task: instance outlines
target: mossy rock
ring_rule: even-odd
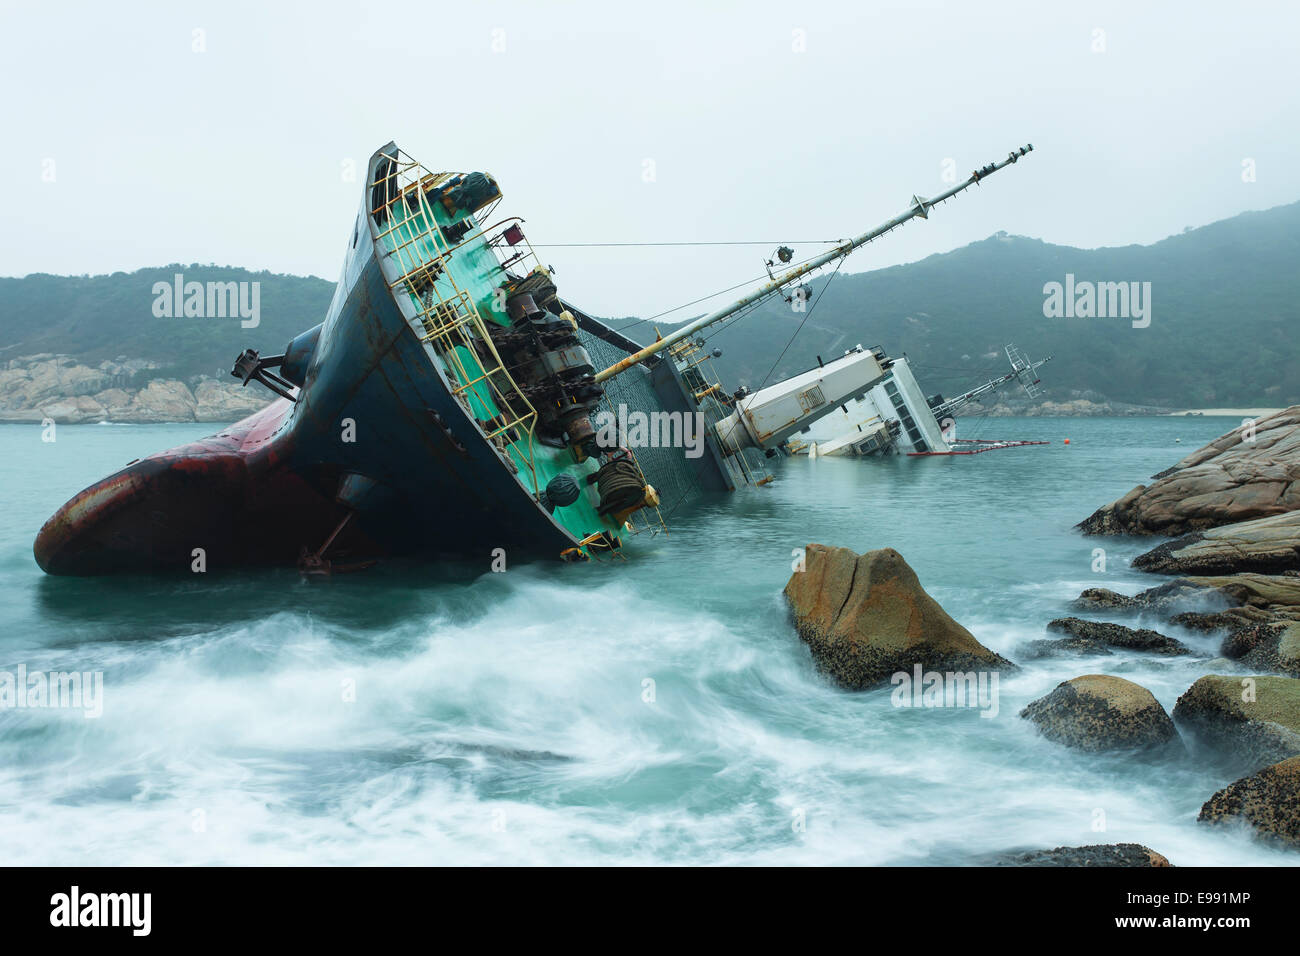
[[[995,860],[995,865],[1008,866],[1061,867],[1172,867],[1170,861],[1163,855],[1143,845],[1134,843],[1121,843],[1068,847],[1062,847],[1005,855]]]
[[[1250,776],[1240,779],[1214,794],[1203,806],[1198,817],[1199,822],[1219,825],[1243,823],[1251,827],[1257,837],[1300,851],[1300,755],[1269,766]]]
[[[1106,675],[1085,675],[1062,683],[1046,696],[1030,703],[1020,716],[1033,722],[1044,736],[1051,740],[1083,751],[1144,750],[1173,746],[1179,742],[1179,736],[1170,717],[1148,689],[1125,679]]]
[[[1300,679],[1271,675],[1241,676],[1207,675],[1197,680],[1178,700],[1173,711],[1174,722],[1196,741],[1230,764],[1252,771],[1300,754]]]

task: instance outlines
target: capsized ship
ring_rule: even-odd
[[[38,564],[50,574],[89,575],[115,572],[182,570],[283,565],[316,572],[358,566],[392,554],[488,563],[493,557],[581,560],[619,552],[627,536],[664,528],[660,504],[763,479],[751,453],[771,450],[800,428],[881,381],[892,363],[878,350],[857,350],[802,379],[794,393],[770,389],[732,396],[707,375],[708,355],[696,333],[737,314],[958,193],[1032,150],[1026,146],[930,200],[914,196],[907,210],[880,226],[778,274],[744,297],[643,347],[560,298],[549,268],[540,265],[518,217],[494,217],[502,192],[487,173],[432,173],[390,143],[373,154],[335,295],[323,322],[293,339],[280,356],[243,352],[232,371],[246,384],[256,381],[278,396],[266,408],[212,437],[138,460],[74,496],[42,528],[33,547]],[[680,446],[636,448],[625,434],[602,438],[600,411],[698,415],[707,423],[701,453],[689,457]]]
[[[1053,356],[1032,362],[1012,343],[1004,348],[1012,370],[948,400],[939,394],[926,397],[905,355],[894,360],[887,376],[865,395],[843,404],[816,424],[803,428],[786,442],[785,449],[790,454],[818,457],[867,457],[903,454],[910,456],[967,455],[1014,447],[1048,444],[1041,441],[969,439],[956,438],[954,417],[962,409],[1011,381],[1018,381],[1031,399],[1040,394],[1037,370]]]

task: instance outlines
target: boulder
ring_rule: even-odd
[[[155,362],[139,359],[102,360],[95,369],[81,364],[66,355],[41,354],[10,359],[0,370],[0,422],[38,422],[48,418],[60,423],[96,422],[101,421],[146,423],[199,421],[227,423],[240,420],[264,407],[272,397],[259,387],[243,388],[229,378],[200,378],[192,390],[186,383],[172,379],[154,378],[141,386],[147,372],[160,367]]]
[[[1270,675],[1244,676],[1207,675],[1197,680],[1177,701],[1172,714],[1176,723],[1198,743],[1216,753],[1225,761],[1251,771],[1300,754],[1300,679]]]
[[[1192,533],[1163,544],[1135,558],[1131,565],[1136,569],[1158,573],[1190,575],[1215,575],[1239,572],[1277,572],[1300,569],[1300,510]]]
[[[1192,630],[1207,632],[1222,630],[1233,632],[1260,624],[1276,622],[1279,618],[1274,613],[1256,608],[1242,607],[1210,612],[1182,612],[1169,617],[1169,623]]]
[[[14,396],[28,407],[38,407],[52,401],[93,394],[105,388],[109,382],[109,376],[102,371],[81,365],[70,359],[61,357],[51,360],[34,363],[27,369],[28,375],[21,387]]]
[[[1271,574],[1246,572],[1234,574],[1211,576],[1187,576],[1176,579],[1173,583],[1183,588],[1197,589],[1222,597],[1231,605],[1252,607],[1275,612],[1282,611],[1300,612],[1300,574],[1293,573]]]
[[[1134,843],[1120,843],[1056,848],[1004,855],[995,861],[995,865],[1012,866],[1078,867],[1171,867],[1169,860],[1161,854],[1143,845]]]
[[[41,408],[42,417],[50,419],[58,423],[73,424],[88,422],[97,422],[105,420],[107,413],[105,408],[91,396],[75,396],[45,404]]]
[[[1021,649],[1020,657],[1031,660],[1037,660],[1058,658],[1076,654],[1081,655],[1086,654],[1109,656],[1114,652],[1104,644],[1085,637],[1070,636],[1065,638],[1048,640],[1042,639],[1031,641]]]
[[[1085,589],[1072,604],[1078,610],[1135,613],[1151,611],[1167,616],[1179,615],[1172,622],[1195,626],[1193,618],[1180,616],[1187,612],[1222,615],[1225,610],[1240,608],[1244,611],[1230,616],[1239,623],[1259,623],[1287,619],[1300,619],[1300,574],[1289,572],[1272,575],[1248,572],[1237,574],[1214,576],[1187,576],[1177,578],[1129,597],[1105,588]],[[1228,618],[1220,616],[1214,625],[1205,625],[1204,630],[1227,622]]]
[[[184,383],[176,380],[155,379],[135,395],[124,419],[135,422],[187,422],[195,420],[195,396]]]
[[[1106,610],[1135,612],[1145,609],[1136,597],[1124,595],[1107,588],[1087,588],[1072,602],[1075,608],[1083,610]]]
[[[1113,649],[1140,651],[1168,656],[1191,654],[1191,649],[1177,640],[1150,629],[1136,629],[1109,622],[1087,620],[1075,617],[1052,620],[1047,626],[1048,630],[1068,635],[1063,639],[1034,642],[1040,656],[1057,652],[1098,653],[1108,654]]]
[[[1228,595],[1217,596],[1213,594],[1214,588],[1192,583],[1188,578],[1177,578],[1129,596],[1105,588],[1086,588],[1072,604],[1075,609],[1089,611],[1105,611],[1129,613],[1158,612],[1166,616],[1188,605],[1200,605],[1215,604],[1220,607],[1237,603]]]
[[[1156,748],[1171,745],[1180,739],[1169,716],[1148,689],[1124,679],[1105,675],[1085,675],[1062,683],[1050,693],[1025,707],[1020,716],[1033,722],[1045,737],[1061,744],[1089,752]]]
[[[273,397],[269,392],[259,386],[243,387],[238,384],[206,379],[199,382],[194,389],[195,409],[194,413],[196,421],[226,423],[237,421],[265,407]]]
[[[1254,774],[1241,779],[1214,794],[1202,807],[1198,817],[1199,822],[1214,824],[1246,823],[1253,828],[1257,836],[1294,849],[1300,849],[1300,755],[1266,767]]]
[[[899,672],[911,674],[918,664],[924,671],[998,671],[1015,669],[1013,663],[982,645],[923,590],[915,573],[895,549],[882,549],[859,555],[849,549],[810,544],[805,551],[804,571],[794,571],[783,592],[792,609],[798,634],[809,646],[818,666],[846,688],[861,689],[882,685]]]
[[[1300,621],[1256,624],[1233,631],[1224,641],[1220,652],[1227,658],[1237,660],[1243,665],[1257,671],[1280,673],[1295,678],[1300,678]]]
[[[122,415],[126,414],[130,406],[133,394],[122,388],[114,387],[98,393],[93,397],[105,408],[109,420],[120,421]]]
[[[1300,406],[1294,406],[1254,422],[1253,431],[1239,426],[1157,475],[1152,485],[1139,485],[1113,503],[1103,506],[1076,527],[1088,534],[1178,535],[1300,509]]]

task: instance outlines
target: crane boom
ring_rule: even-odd
[[[908,208],[884,223],[817,256],[805,263],[772,277],[770,281],[725,307],[691,322],[594,375],[596,383],[603,382],[701,330],[775,293],[783,287],[809,273],[849,254],[863,245],[889,232],[915,217],[927,218],[931,208],[951,198],[1000,169],[1015,162],[1033,149],[1032,143],[1011,152],[1006,159],[977,169],[964,181],[930,199],[914,195]]]

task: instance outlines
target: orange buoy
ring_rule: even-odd
[[[1069,443],[1070,445],[1070,439],[1066,438],[1065,440],[1064,438],[1064,444],[1068,445]]]

